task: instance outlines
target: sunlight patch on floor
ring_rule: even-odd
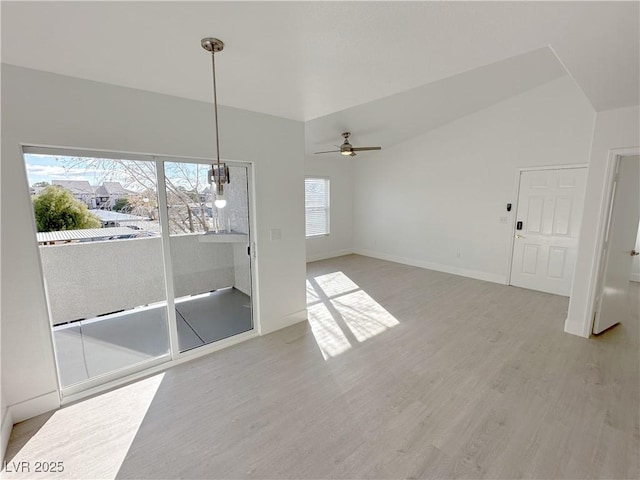
[[[352,348],[353,342],[363,342],[399,324],[398,320],[385,309],[342,272],[334,272],[329,274],[321,275],[307,280],[307,305],[308,319],[317,344],[325,360],[340,354]]]
[[[351,348],[351,344],[348,340],[328,309],[323,303],[319,303],[308,308],[308,320],[311,326],[313,334],[324,358],[326,361],[329,357],[333,357]]]
[[[9,471],[2,472],[2,478],[74,478],[115,479],[117,474],[155,396],[163,380],[163,373],[118,389],[77,403],[56,411],[8,463],[8,471],[12,463],[17,465],[22,461],[28,462],[33,467],[37,461],[63,462],[64,471],[55,473],[13,473]]]
[[[306,282],[306,293],[307,305],[311,305],[320,301],[320,298],[318,294],[308,279]]]
[[[351,291],[358,290],[360,287],[356,284],[347,276],[342,272],[335,272],[315,277],[314,280],[325,296],[332,297],[346,293]]]
[[[395,326],[400,322],[379,304],[369,296],[366,292],[361,290],[339,297],[330,301],[358,341],[362,342],[379,334]]]

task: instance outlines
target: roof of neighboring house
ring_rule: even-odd
[[[68,190],[73,194],[94,195],[94,187],[90,185],[88,181],[74,180],[53,180],[52,183],[54,185],[60,186]]]
[[[69,230],[50,232],[37,232],[37,239],[38,243],[42,243],[60,241],[83,240],[101,240],[113,238],[131,238],[140,234],[137,231],[127,227],[112,227],[110,228],[82,229],[78,230]]]
[[[102,186],[96,187],[96,195],[103,197],[109,197],[113,195],[131,195],[132,192],[123,187],[119,182],[102,182]]]
[[[96,193],[101,196],[120,195],[131,195],[132,192],[126,189],[118,182],[103,182],[103,184],[96,189]]]
[[[31,186],[33,187],[29,187],[30,193],[32,195],[37,195],[41,193],[46,187],[38,186]]]

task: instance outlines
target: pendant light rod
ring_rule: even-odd
[[[209,181],[212,187],[215,185],[215,206],[219,209],[224,208],[226,204],[226,199],[224,193],[224,185],[230,183],[229,167],[220,161],[218,114],[216,75],[215,57],[215,53],[222,51],[224,47],[224,43],[216,38],[208,37],[201,40],[201,46],[206,50],[211,53],[212,61],[213,85],[214,114],[215,120],[216,147],[217,163],[212,165],[209,171]]]
[[[201,40],[201,46],[207,51],[211,52],[212,63],[213,83],[214,111],[215,120],[216,142],[217,164],[219,167],[220,163],[219,135],[218,120],[218,112],[216,80],[215,53],[222,51],[224,47],[224,43],[220,40],[216,38],[209,37]]]

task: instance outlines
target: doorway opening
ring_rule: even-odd
[[[640,263],[640,208],[640,155],[621,156],[615,158],[613,178],[609,199],[609,205],[605,226],[601,262],[601,268],[599,274],[593,326],[592,330],[594,334],[599,334],[631,317],[631,311],[629,303],[629,289],[638,287],[630,285],[631,281],[640,281]]]

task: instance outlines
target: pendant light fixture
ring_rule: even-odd
[[[215,64],[215,53],[222,51],[224,47],[224,43],[220,40],[216,38],[203,38],[200,45],[206,50],[211,53],[213,78],[213,92],[216,142],[216,146],[217,162],[212,165],[208,173],[210,183],[215,191],[215,199],[214,204],[217,208],[221,209],[225,207],[227,202],[224,192],[224,185],[230,183],[229,168],[226,164],[220,162],[219,134],[218,123],[218,113]]]

